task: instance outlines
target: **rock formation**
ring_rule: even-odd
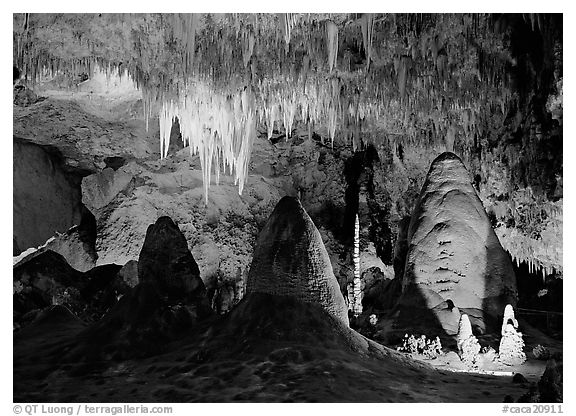
[[[122,280],[119,274],[120,266],[112,265],[98,266],[84,273],[72,268],[60,254],[50,250],[46,250],[39,254],[23,260],[13,268],[13,310],[16,329],[28,325],[42,310],[54,305],[60,305],[67,308],[78,317],[87,322],[91,322],[99,320],[107,310],[116,304],[118,297],[126,293],[129,288]]]
[[[149,226],[137,266],[139,283],[120,299],[117,303],[100,321],[88,328],[81,336],[86,341],[72,352],[71,359],[109,359],[133,357],[152,354],[161,351],[169,341],[176,339],[187,333],[198,321],[212,315],[204,284],[201,279],[197,265],[188,248],[186,240],[176,224],[168,217],[161,217],[153,224]],[[92,347],[91,342],[99,344],[100,348]]]
[[[361,282],[360,265],[359,234],[359,230],[360,228],[358,214],[356,214],[355,221],[354,246],[353,261],[354,259],[354,273],[353,286],[352,291],[353,295],[351,298],[349,307],[353,312],[355,316],[359,316],[362,312],[362,297]]]
[[[205,286],[200,277],[200,271],[188,247],[186,239],[175,223],[168,217],[164,216],[159,218],[156,222],[148,227],[145,240],[141,250],[138,262],[138,276],[140,282],[147,282],[154,286],[160,295],[173,299],[190,300],[205,297]]]
[[[514,273],[510,259],[499,243],[483,206],[472,185],[472,180],[461,160],[452,153],[446,152],[437,157],[432,164],[413,213],[408,233],[409,247],[406,260],[403,282],[403,295],[399,303],[421,304],[424,309],[432,310],[444,301],[450,300],[460,310],[471,309],[483,321],[487,315],[497,316],[507,303],[515,304],[517,293]],[[435,314],[445,331],[454,324],[443,321],[442,316]],[[406,298],[415,297],[420,298],[411,301]]]
[[[81,272],[85,272],[95,267],[98,256],[96,252],[95,244],[96,224],[94,217],[87,209],[83,207],[83,212],[81,221],[79,226],[74,226],[64,233],[56,233],[56,235],[48,239],[43,245],[36,248],[29,248],[21,253],[19,248],[14,250],[13,264],[15,267],[49,250],[61,255],[71,267]]]
[[[470,367],[476,364],[480,350],[480,345],[477,339],[473,334],[471,324],[467,314],[463,314],[460,319],[459,328],[457,339],[457,345],[459,354],[461,359],[466,365]]]
[[[563,403],[563,364],[558,364],[554,359],[550,359],[547,363],[546,368],[538,383],[540,402],[547,403]]]
[[[138,272],[138,261],[132,260],[126,263],[119,272],[119,275],[126,284],[130,287],[135,287],[139,283]]]
[[[499,360],[506,365],[518,365],[524,363],[526,360],[526,356],[523,350],[525,344],[524,343],[522,333],[518,331],[518,323],[514,316],[514,311],[511,305],[506,305],[501,333],[502,335],[499,348]]]
[[[320,304],[327,311],[348,325],[347,309],[327,253],[318,230],[298,200],[292,197],[283,197],[278,203],[258,237],[253,260],[249,273],[247,285],[247,293],[264,293],[285,296],[293,296],[304,302]]]
[[[20,250],[40,246],[57,232],[65,232],[75,225],[80,224],[82,212],[79,177],[64,170],[64,166],[56,150],[53,155],[47,151],[48,147],[41,146],[13,137],[13,209],[14,221],[13,238]]]
[[[516,329],[518,328],[518,322],[515,318],[514,310],[512,306],[512,305],[509,304],[505,307],[503,320],[501,330],[501,334],[503,337],[505,333],[507,328],[507,325],[510,324]]]

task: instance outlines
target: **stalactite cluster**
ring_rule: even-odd
[[[213,86],[222,96],[232,95],[246,87],[254,91],[256,128],[265,127],[270,138],[276,126],[282,127],[289,139],[296,123],[306,123],[325,130],[332,143],[336,140],[355,149],[361,146],[363,132],[372,127],[384,133],[371,141],[395,139],[423,148],[440,141],[464,155],[486,144],[493,125],[503,125],[511,110],[518,107],[520,101],[507,74],[514,63],[507,42],[510,26],[489,15],[469,14],[452,15],[438,14],[231,14],[150,14],[116,15],[14,15],[14,60],[29,81],[38,80],[44,75],[89,73],[97,65],[109,71],[127,72],[142,91],[146,122],[157,114],[166,120],[166,109],[173,103],[185,102],[191,86],[200,81]],[[549,19],[537,16],[525,16],[535,30],[544,30]],[[57,45],[51,39],[62,40]]]
[[[170,135],[173,122],[178,118],[183,144],[190,147],[190,153],[199,155],[202,168],[206,204],[208,200],[208,190],[210,185],[212,171],[214,171],[216,183],[219,183],[219,176],[221,171],[226,171],[233,176],[241,194],[246,180],[252,145],[255,138],[255,128],[256,116],[254,95],[250,90],[245,89],[233,95],[226,96],[217,93],[210,87],[200,84],[196,84],[185,97],[177,101],[173,100],[164,103],[159,117],[161,142],[160,151],[163,157],[167,157],[170,141]]]

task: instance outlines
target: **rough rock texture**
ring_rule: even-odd
[[[82,183],[82,201],[93,213],[107,205],[115,198],[117,194],[126,188],[132,179],[133,175],[121,168],[116,171],[108,166],[100,172],[83,178]]]
[[[394,307],[397,301],[397,298],[401,292],[401,280],[393,277],[394,273],[391,266],[386,266],[383,271],[377,267],[370,268],[362,274],[363,292],[362,302],[364,310],[368,312],[372,310],[388,310]]]
[[[148,227],[145,240],[138,261],[138,273],[139,281],[150,283],[160,295],[173,299],[179,299],[188,300],[205,297],[205,287],[200,277],[200,271],[188,247],[187,241],[177,226],[169,217],[164,216],[159,218],[156,222]]]
[[[97,255],[95,246],[96,236],[96,221],[93,215],[84,207],[82,207],[82,218],[79,226],[74,226],[64,233],[56,233],[56,235],[48,239],[42,246],[35,248],[30,248],[13,257],[13,265],[16,266],[37,256],[48,250],[53,251],[63,256],[71,267],[79,271],[85,272],[96,266]]]
[[[450,300],[460,309],[475,309],[496,317],[507,303],[515,304],[517,295],[514,272],[508,255],[502,248],[474,188],[469,174],[460,159],[452,153],[446,152],[437,157],[431,166],[412,216],[408,234],[409,248],[406,261],[403,285],[404,297],[421,294],[422,306],[432,309],[442,302]],[[433,291],[437,296],[422,295]],[[407,291],[413,285],[417,290]],[[405,303],[407,299],[401,299],[400,303]],[[442,327],[447,326],[440,320]]]
[[[332,269],[331,263],[319,233],[314,224],[298,200],[292,197],[285,197],[280,200],[260,234],[257,241],[254,256],[248,277],[247,293],[266,293],[274,295],[293,296],[305,302],[320,304],[324,309],[348,325],[347,308]]]
[[[168,217],[161,217],[153,224],[149,226],[137,266],[139,283],[127,292],[102,319],[86,329],[79,337],[84,341],[71,351],[70,359],[77,360],[122,359],[149,355],[162,351],[170,341],[180,338],[194,328],[199,321],[208,317],[212,314],[206,294],[206,289],[200,277],[198,268],[188,248],[186,240],[176,224]]]
[[[24,260],[13,269],[13,306],[15,326],[19,328],[26,325],[42,310],[53,305],[63,305],[69,309],[81,319],[87,322],[92,322],[101,318],[107,310],[117,302],[117,298],[128,292],[128,287],[118,275],[121,266],[115,265],[109,265],[99,266],[83,273],[71,267],[61,255],[50,250],[46,250],[38,255]]]
[[[138,261],[132,260],[125,264],[119,272],[119,275],[126,284],[131,287],[135,287],[139,283],[138,270]]]
[[[25,107],[34,104],[39,101],[43,99],[38,97],[36,93],[32,90],[21,84],[14,85],[13,94],[13,101],[14,105]]]
[[[65,233],[56,236],[51,242],[47,244],[47,248],[62,255],[71,266],[77,270],[84,272],[88,271],[96,266],[97,256],[94,243],[86,240],[79,226],[74,226]]]
[[[547,362],[546,369],[538,383],[540,402],[549,403],[563,403],[563,364],[558,364],[553,358]]]
[[[82,209],[80,192],[79,179],[65,172],[61,160],[49,153],[42,147],[14,137],[13,142],[13,217],[14,221],[13,230],[14,239],[20,250],[40,246],[57,232],[65,232],[73,226],[80,224]]]

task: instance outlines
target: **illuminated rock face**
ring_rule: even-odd
[[[445,301],[451,300],[458,309],[475,309],[480,311],[480,316],[487,314],[497,316],[508,302],[515,305],[517,297],[515,277],[510,258],[501,246],[482,204],[473,187],[471,178],[461,160],[454,154],[447,152],[437,157],[432,164],[413,213],[408,233],[409,245],[403,281],[403,293],[434,292],[441,297],[423,296],[425,307],[432,309],[441,298]],[[409,287],[417,288],[417,291],[407,291]]]
[[[274,295],[293,296],[306,303],[316,303],[348,325],[347,308],[332,269],[329,257],[318,230],[298,200],[292,197],[284,197],[278,203],[258,237],[247,283],[247,293],[265,293]]]

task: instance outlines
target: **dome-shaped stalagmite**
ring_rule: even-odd
[[[517,299],[516,280],[510,259],[500,244],[482,204],[472,184],[472,179],[461,160],[453,153],[445,152],[433,161],[412,216],[408,233],[409,244],[403,280],[403,294],[399,303],[418,304],[413,300],[409,301],[405,298],[422,293],[423,307],[432,310],[441,299],[450,300],[461,310],[466,310],[483,325],[487,314],[496,317],[507,303],[515,304]],[[454,323],[443,323],[441,316],[437,315],[440,324],[445,330]],[[429,296],[431,291],[440,296]]]
[[[332,269],[329,257],[318,230],[298,200],[292,197],[284,197],[278,203],[258,237],[247,283],[247,293],[265,293],[274,295],[293,296],[304,302],[319,304],[330,313],[348,324],[347,308]]]

